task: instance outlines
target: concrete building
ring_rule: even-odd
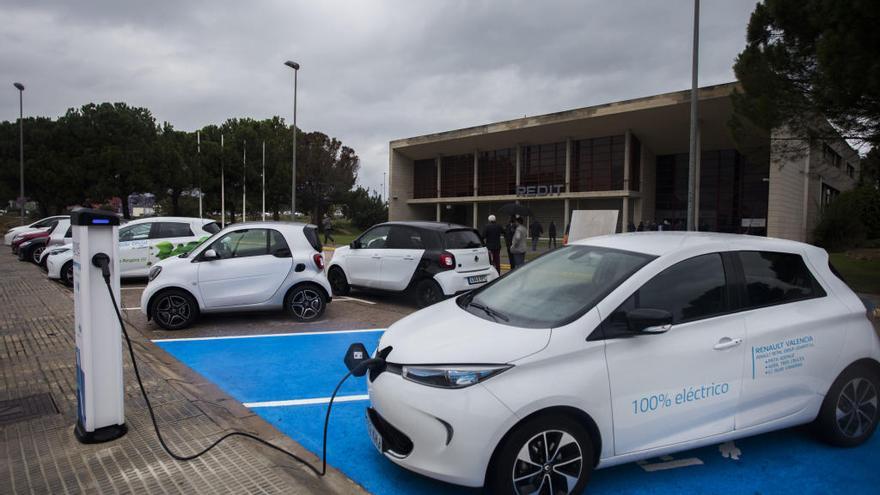
[[[561,231],[575,209],[619,209],[619,231],[630,230],[628,226],[668,221],[673,226],[685,224],[687,204],[689,113],[690,90],[665,94],[396,140],[390,143],[389,211],[390,220],[438,220],[482,227],[488,215],[506,203],[517,201],[528,206],[545,227],[553,220]],[[858,178],[859,156],[825,121],[818,124],[826,132],[808,146],[806,141],[794,138],[784,128],[767,131],[752,129],[736,144],[729,125],[733,110],[730,97],[737,83],[731,83],[700,88],[697,215],[700,230],[748,233],[809,241],[823,206],[843,191],[853,188]]]

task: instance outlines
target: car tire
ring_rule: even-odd
[[[152,298],[150,305],[150,314],[153,320],[162,328],[168,330],[180,330],[188,327],[197,319],[199,312],[198,304],[191,294],[183,290],[177,289],[170,289],[161,292]]]
[[[40,257],[44,250],[46,246],[36,246],[31,249],[30,255],[30,259],[35,265],[40,265]]]
[[[345,274],[341,268],[337,266],[330,267],[328,274],[328,280],[331,286],[334,296],[347,296],[350,292],[350,287]]]
[[[445,296],[439,284],[433,279],[426,278],[421,280],[415,285],[414,292],[415,303],[420,309],[432,305],[445,299]]]
[[[880,401],[880,377],[877,370],[865,364],[858,363],[849,367],[835,380],[824,400],[818,416],[814,425],[817,432],[824,441],[832,445],[842,447],[854,447],[863,443],[872,436],[880,419],[878,412],[878,401]]]
[[[315,321],[321,317],[326,309],[327,301],[323,290],[319,287],[313,284],[301,284],[290,290],[286,296],[284,305],[286,310],[294,320],[301,322]]]
[[[499,446],[487,476],[490,493],[556,493],[581,494],[588,482],[593,469],[593,446],[588,433],[582,425],[568,416],[557,414],[550,414],[536,417],[526,421],[509,434]]]
[[[71,287],[73,286],[73,261],[67,261],[62,267],[60,271],[60,279],[66,286]]]

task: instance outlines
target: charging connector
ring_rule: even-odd
[[[168,455],[179,461],[190,461],[202,456],[228,438],[235,436],[248,438],[288,456],[304,466],[320,477],[326,475],[327,467],[327,439],[329,420],[334,401],[343,383],[351,376],[362,376],[369,369],[385,365],[384,359],[378,358],[365,360],[354,369],[346,373],[336,386],[330,398],[328,405],[323,428],[322,461],[320,470],[310,462],[287,450],[249,433],[237,431],[230,432],[222,436],[201,451],[188,455],[177,454],[166,443],[162,435],[151,403],[141,378],[132,343],[127,331],[124,320],[118,306],[110,281],[110,257],[104,253],[98,253],[92,257],[92,264],[101,269],[121,330],[126,342],[135,376],[149,413],[153,427],[159,442]]]

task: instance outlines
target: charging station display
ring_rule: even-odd
[[[83,208],[71,213],[73,244],[77,402],[77,422],[74,432],[77,439],[83,443],[99,443],[115,439],[126,433],[124,414],[124,393],[120,328],[113,301],[108,291],[102,270],[93,260],[109,261],[108,267],[113,275],[109,282],[116,300],[119,301],[120,286],[118,252],[118,234],[119,218],[115,213]]]

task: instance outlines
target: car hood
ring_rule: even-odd
[[[520,328],[493,322],[476,316],[460,308],[454,298],[421,310],[398,321],[387,330],[380,341],[379,348],[383,349],[388,346],[394,348],[388,356],[388,361],[399,364],[481,364],[508,363],[540,351],[547,345],[551,334],[551,329]]]
[[[168,258],[159,261],[152,266],[162,266],[164,270],[174,266],[183,264],[188,263],[192,261],[192,254],[189,256],[185,258],[181,258],[178,256],[172,256]]]

